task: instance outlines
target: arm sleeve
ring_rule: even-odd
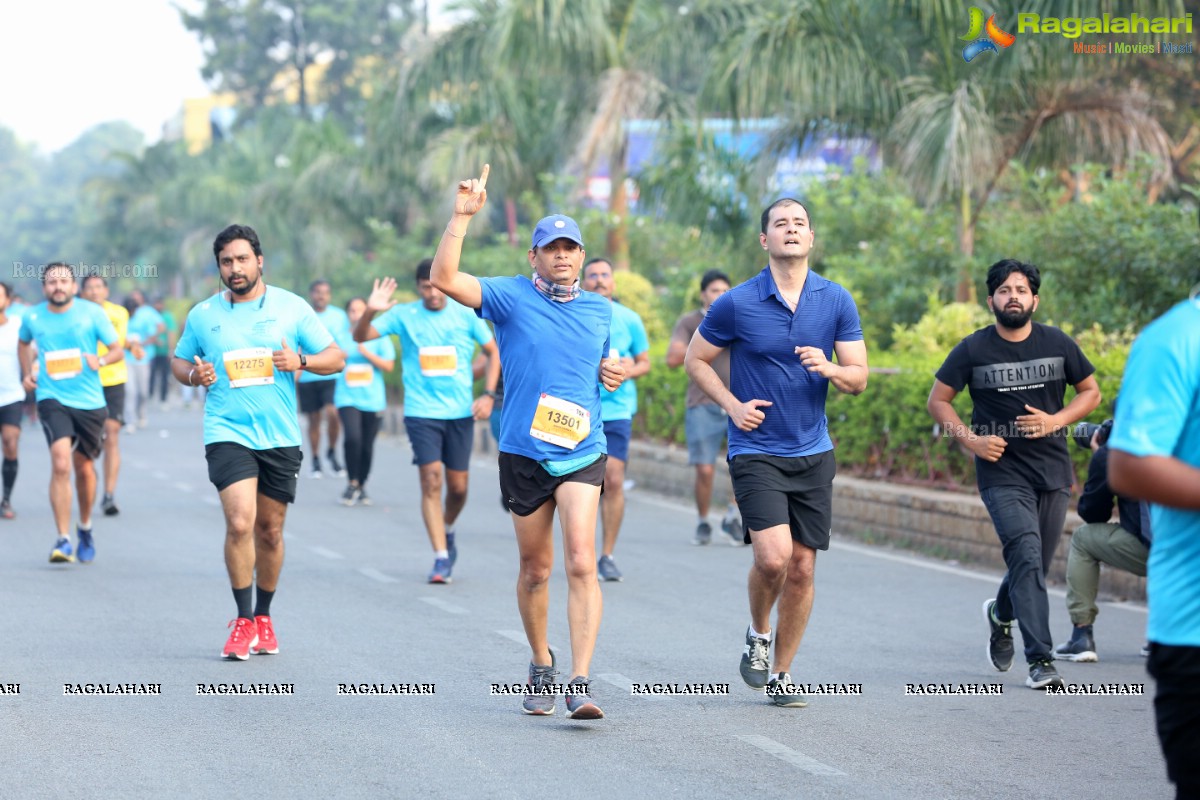
[[[732,292],[727,292],[715,300],[698,328],[702,337],[715,347],[727,348],[735,340],[735,309]]]
[[[513,278],[478,278],[481,288],[481,305],[475,312],[479,318],[496,323],[504,323],[508,318],[513,308],[513,296],[510,290],[517,279]]]
[[[473,309],[468,309],[463,315],[470,320],[472,337],[479,345],[485,345],[494,338],[490,327],[482,318],[475,314]],[[470,316],[466,317],[469,312]]]
[[[321,352],[334,343],[333,337],[321,322],[314,311],[306,304],[302,304],[295,328],[298,349],[308,354],[313,354]]]
[[[372,327],[378,332],[381,338],[385,338],[392,334],[399,334],[399,330],[400,324],[398,310],[402,306],[397,304],[382,314],[373,319],[371,323]]]
[[[195,356],[203,358],[205,354],[194,334],[195,323],[190,313],[185,320],[183,329],[175,348],[174,356],[189,361],[193,361]]]
[[[839,310],[835,342],[843,342],[860,341],[864,339],[861,323],[855,301],[848,291],[841,288],[841,306]]]
[[[940,381],[959,393],[968,383],[970,371],[969,356],[969,349],[966,338],[957,345],[952,350],[934,376]]]
[[[1172,341],[1169,327],[1153,325],[1146,329],[1132,347],[1127,361],[1112,435],[1108,443],[1109,449],[1118,449],[1139,457],[1152,456],[1173,457],[1188,418],[1192,400],[1200,390],[1200,372],[1189,360],[1179,339]]]
[[[1094,373],[1095,369],[1082,350],[1075,341],[1063,333],[1068,343],[1065,369],[1067,382],[1072,385],[1076,385]]]
[[[20,342],[28,343],[33,340],[34,336],[30,323],[30,316],[27,312],[21,319],[18,335]]]

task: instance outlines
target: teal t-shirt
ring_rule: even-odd
[[[477,344],[485,344],[494,338],[488,326],[469,309],[448,298],[442,311],[430,311],[419,301],[395,306],[373,321],[372,325],[381,336],[397,333],[400,339],[404,393],[404,412],[407,417],[447,420],[472,417],[473,387],[472,362]]]
[[[68,407],[86,410],[93,410],[107,407],[98,371],[90,369],[84,355],[97,353],[97,343],[102,343],[111,349],[117,345],[119,337],[101,306],[86,300],[75,299],[65,311],[58,313],[51,311],[48,303],[44,302],[29,309],[22,318],[18,336],[21,342],[36,343],[39,368],[36,395],[37,401],[53,399]]]
[[[350,325],[348,317],[343,309],[333,306],[327,306],[322,312],[312,312],[329,333],[334,341],[341,341],[344,333],[350,332]],[[302,372],[299,379],[299,383],[307,383],[316,381],[335,380],[338,375],[318,375],[307,372]]]
[[[208,388],[204,421],[204,443],[235,442],[256,451],[302,444],[296,406],[295,373],[279,372],[273,368],[272,354],[285,338],[291,349],[308,354],[319,353],[333,343],[333,339],[306,301],[291,292],[271,286],[259,300],[231,304],[223,292],[196,305],[188,316],[174,356],[193,362],[195,355],[214,365],[218,381]]]
[[[634,358],[650,349],[643,322],[637,313],[617,302],[612,302],[612,319],[610,329],[610,349],[616,349],[621,358]],[[637,410],[638,399],[635,380],[629,379],[624,381],[616,391],[610,393],[600,383],[600,392],[603,421],[627,420],[632,419]]]
[[[150,343],[150,340],[158,334],[158,326],[165,323],[161,314],[150,305],[145,304],[138,307],[131,316],[128,324],[127,337],[131,339],[135,337],[141,342],[144,349],[144,355],[142,359],[135,359],[131,353],[129,357],[135,364],[148,364],[158,353],[158,345]]]
[[[346,365],[343,371],[337,375],[333,405],[337,407],[351,407],[367,412],[383,412],[386,407],[386,391],[383,372],[370,362],[359,350],[359,344],[354,341],[351,333],[348,329],[338,343],[346,355]],[[384,337],[363,343],[367,350],[377,357],[388,360],[394,360],[396,356],[395,348],[390,338]]]

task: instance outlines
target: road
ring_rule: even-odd
[[[203,461],[199,411],[158,413],[149,428],[122,439],[125,455],[117,518],[96,517],[97,559],[91,565],[50,565],[52,530],[46,494],[48,456],[40,429],[23,430],[15,521],[0,521],[0,608],[4,609],[0,673],[1,797],[210,797],[222,794],[309,797],[635,797],[990,798],[1011,797],[1166,798],[1172,796],[1153,729],[1152,686],[1138,653],[1146,621],[1144,607],[1104,604],[1096,628],[1100,664],[1059,664],[1069,684],[1144,684],[1144,696],[1050,696],[1024,688],[1025,669],[998,674],[987,664],[981,603],[993,593],[999,577],[889,550],[838,541],[818,559],[816,605],[793,675],[799,683],[861,685],[861,694],[813,696],[807,709],[777,709],[739,680],[738,663],[748,617],[745,584],[749,548],[690,546],[693,511],[681,504],[632,490],[617,559],[627,579],[604,587],[605,614],[593,668],[593,690],[608,718],[593,722],[534,717],[519,714],[519,698],[492,695],[491,685],[524,681],[528,655],[515,605],[516,552],[509,520],[500,507],[494,462],[482,456],[472,467],[470,500],[458,526],[460,555],[451,586],[426,585],[431,556],[419,515],[416,471],[405,439],[380,439],[370,488],[375,506],[341,508],[341,480],[303,478],[285,529],[287,560],[272,610],[282,653],[234,663],[218,659],[234,609],[222,561],[223,519]],[[550,640],[566,665],[565,579],[559,563],[552,582]],[[631,684],[728,684],[728,695],[632,695]],[[907,684],[1000,684],[1000,695],[906,695]],[[339,695],[339,684],[434,684],[433,694]],[[208,684],[291,684],[292,695],[197,695]],[[64,694],[82,684],[159,684],[159,695]],[[1052,628],[1060,641],[1070,629],[1060,591],[1052,597]]]

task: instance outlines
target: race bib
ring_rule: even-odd
[[[534,438],[572,450],[590,434],[590,412],[574,403],[544,393],[540,396],[529,434]]]
[[[454,376],[457,372],[457,349],[453,346],[429,346],[419,348],[419,359],[422,375],[429,377],[443,377]]]
[[[241,388],[249,386],[268,385],[275,383],[272,352],[269,348],[257,347],[228,351],[222,356],[231,388]]]
[[[46,351],[45,356],[45,364],[47,375],[54,380],[60,380],[72,378],[80,374],[82,370],[82,357],[80,348],[72,348],[54,351]]]
[[[364,388],[369,387],[373,384],[374,376],[374,372],[373,367],[369,364],[354,364],[345,366],[344,374],[346,386],[352,388]]]

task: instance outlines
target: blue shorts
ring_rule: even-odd
[[[407,434],[413,449],[413,463],[419,466],[437,462],[443,463],[448,470],[468,471],[473,443],[474,430],[472,417],[451,420],[405,417],[404,422]]]
[[[632,419],[604,421],[603,426],[604,435],[607,440],[607,452],[609,459],[614,458],[627,463],[632,425]]]
[[[716,404],[706,403],[686,409],[685,416],[685,430],[690,464],[694,465],[715,463],[726,440],[728,429],[728,417],[722,408]]]

